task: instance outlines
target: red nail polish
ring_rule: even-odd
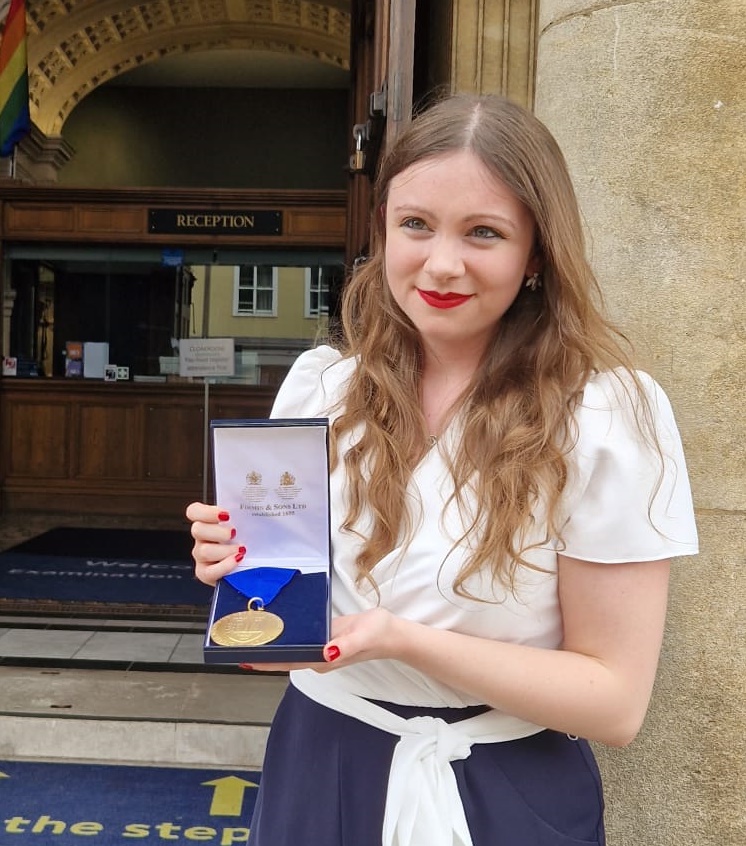
[[[327,648],[326,653],[326,657],[327,661],[332,661],[337,660],[340,656],[340,650],[337,646],[333,645]]]
[[[231,540],[234,539],[236,536],[236,529],[234,528],[232,529],[231,530],[230,538]]]
[[[246,547],[242,545],[240,545],[238,550],[238,554],[243,555],[241,556],[245,555],[246,551]]]
[[[230,516],[228,512],[224,511],[220,511],[218,514],[218,520],[221,522],[225,522],[229,520]]]
[[[240,563],[243,559],[245,553],[239,552],[234,557],[234,561],[235,559],[236,563]]]
[[[242,663],[238,665],[241,669],[248,670],[254,670],[253,665],[248,664],[244,663]]]

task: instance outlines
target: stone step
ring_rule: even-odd
[[[271,720],[287,684],[286,675],[200,673],[0,666],[0,758],[15,760],[72,760],[89,762],[260,769]]]

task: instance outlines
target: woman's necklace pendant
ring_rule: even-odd
[[[427,441],[429,450],[430,449],[432,449],[438,442],[438,437],[434,435],[429,435]]]

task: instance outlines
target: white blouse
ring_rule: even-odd
[[[603,373],[590,380],[575,416],[578,440],[570,455],[570,480],[562,499],[562,543],[557,540],[528,552],[525,557],[544,572],[519,567],[515,593],[495,584],[487,572],[470,579],[465,586],[469,592],[491,602],[480,602],[456,595],[451,587],[470,549],[453,543],[462,535],[462,520],[455,503],[445,506],[453,487],[443,454],[458,436],[458,427],[452,426],[415,469],[408,489],[415,531],[409,545],[393,550],[375,565],[373,574],[380,591],[380,605],[403,618],[480,637],[557,649],[563,637],[557,589],[557,553],[595,562],[649,561],[697,553],[698,545],[689,484],[679,435],[667,397],[651,376],[639,374],[651,405],[664,462],[643,442],[634,422],[633,401],[615,377]],[[280,389],[271,415],[277,418],[334,417],[355,363],[324,345],[300,355]],[[374,660],[339,669],[332,675],[346,690],[359,696],[409,705],[455,707],[479,704],[476,700],[402,663],[391,660]],[[332,603],[333,615],[346,615],[374,608],[379,603],[375,592],[367,583],[355,586],[355,561],[361,543],[358,536],[338,529],[347,512],[344,468],[340,462],[330,478],[333,568]],[[343,451],[356,440],[353,432],[339,445]],[[536,541],[547,534],[538,526]]]

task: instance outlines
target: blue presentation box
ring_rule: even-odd
[[[214,591],[203,649],[206,664],[317,662],[323,660],[322,651],[330,636],[331,604],[331,564],[328,419],[244,420],[211,420],[211,432],[216,504],[230,514],[230,525],[236,528],[235,544],[246,546],[247,553],[234,572],[218,582]],[[279,579],[279,588],[272,587],[263,574]],[[279,617],[281,632],[275,631]]]

